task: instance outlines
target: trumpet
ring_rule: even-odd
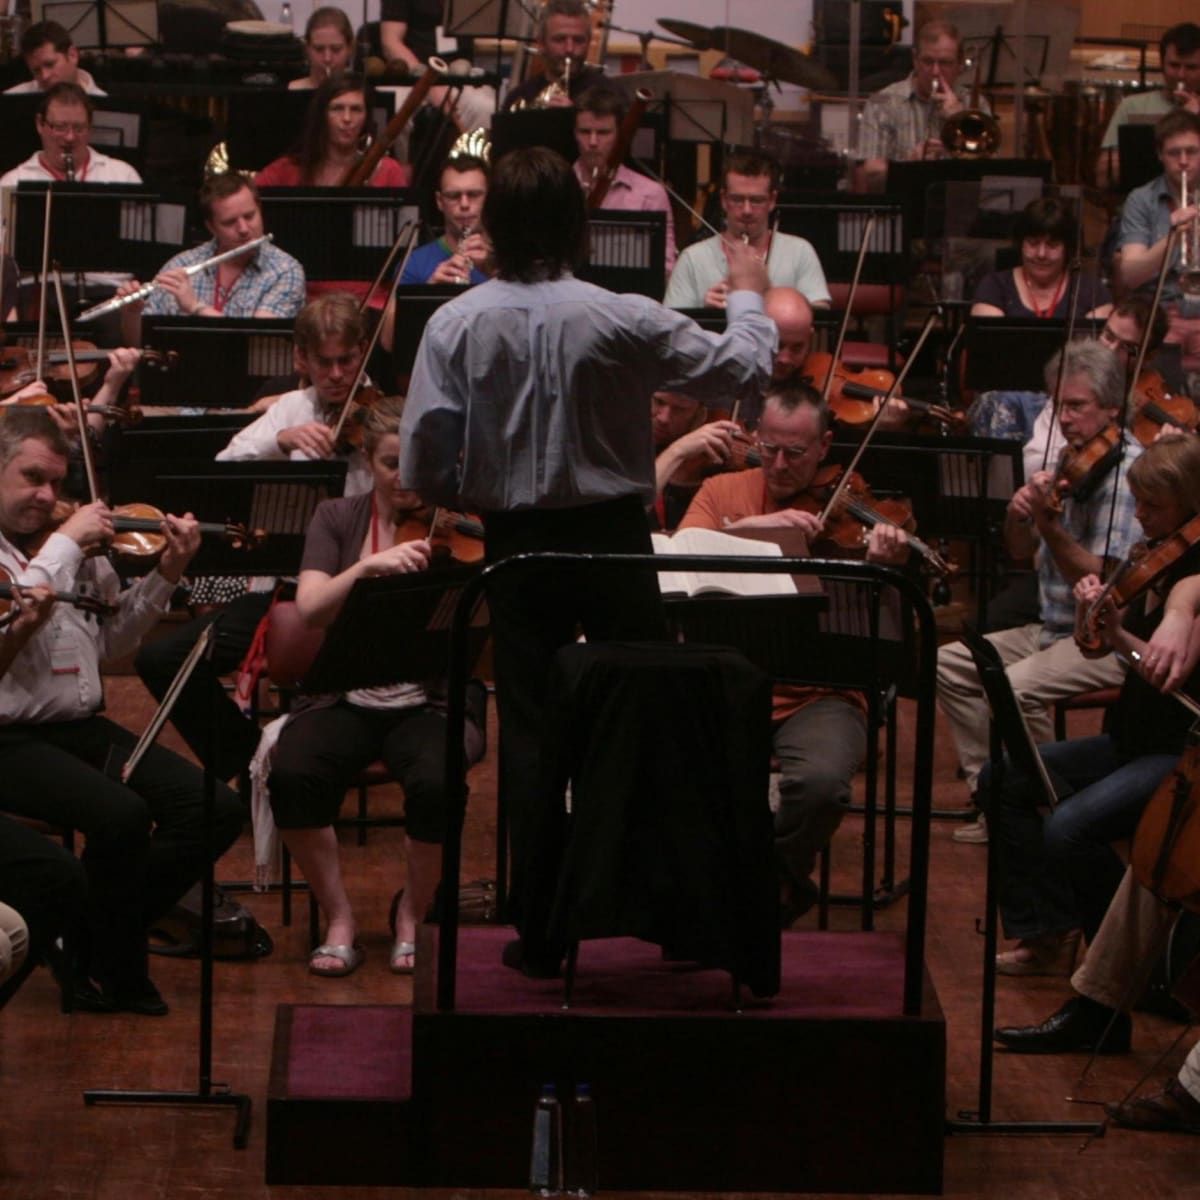
[[[1181,292],[1189,296],[1200,296],[1200,224],[1194,216],[1179,233],[1180,247],[1178,274],[1178,284]],[[1193,186],[1190,196],[1187,169],[1182,172],[1180,184],[1180,208],[1186,208],[1196,203],[1197,198]]]
[[[162,285],[151,281],[125,296],[115,297],[92,307],[79,314],[76,322],[86,322],[120,309],[132,303],[143,301]],[[209,267],[245,254],[264,243],[273,241],[273,233],[265,235],[186,267],[182,268],[186,276],[191,277]]]
[[[561,78],[551,80],[535,97],[528,101],[520,101],[512,106],[512,111],[520,111],[526,109],[544,109],[550,107],[555,99],[562,98],[570,98],[569,88],[573,59],[572,55],[565,55],[564,60],[563,72]]]

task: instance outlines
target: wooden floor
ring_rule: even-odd
[[[365,849],[344,841],[343,860],[368,954],[367,964],[349,980],[315,979],[305,971],[305,921],[281,928],[277,898],[256,896],[247,901],[276,939],[275,953],[258,963],[218,965],[214,1078],[252,1096],[255,1114],[248,1148],[237,1152],[231,1146],[232,1116],[227,1111],[83,1106],[84,1087],[192,1088],[196,1082],[197,965],[156,958],[152,973],[173,1009],[167,1019],[61,1014],[47,973],[39,971],[0,1016],[0,1196],[3,1200],[105,1198],[213,1200],[278,1195],[316,1200],[342,1193],[324,1188],[267,1188],[264,1184],[265,1095],[272,1024],[277,1003],[404,1003],[412,984],[387,972],[386,906],[403,877],[398,830],[374,831]],[[952,1136],[946,1142],[946,1194],[963,1196],[1107,1198],[1200,1196],[1200,1140],[1112,1131],[1085,1150],[1080,1136]],[[948,1020],[948,1116],[976,1107],[982,938],[975,933],[983,892],[984,849],[951,842],[952,822],[934,823],[927,961]],[[1096,1101],[1119,1097],[1146,1073],[1180,1028],[1164,1020],[1140,1015],[1135,1019],[1135,1054],[1099,1061],[1086,1088],[1076,1087],[1082,1057],[996,1057],[993,1118],[997,1120],[1090,1119],[1100,1110],[1067,1102],[1070,1094]],[[494,751],[474,776],[464,879],[492,875]],[[1028,1023],[1050,1014],[1069,993],[1065,979],[1000,982],[996,1009],[1001,1023]],[[847,890],[860,870],[860,824],[850,817],[836,837],[835,884]],[[151,710],[135,679],[110,680],[110,714],[138,728]],[[939,745],[937,807],[961,807],[964,785],[954,782],[947,746]],[[219,878],[246,878],[251,860],[248,834],[220,865]],[[903,903],[879,915],[881,928],[901,926]],[[1188,1033],[1168,1061],[1176,1067],[1194,1037]],[[849,928],[851,914],[838,911],[834,922]],[[1072,732],[1091,731],[1085,721]]]

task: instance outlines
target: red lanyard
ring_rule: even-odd
[[[1066,281],[1066,273],[1061,277],[1053,298],[1049,305],[1044,309],[1039,308],[1030,288],[1029,292],[1033,312],[1038,319],[1049,319],[1053,314],[1062,296]],[[1029,283],[1028,278],[1022,269],[1022,276],[1026,282],[1027,289],[1029,289]]]

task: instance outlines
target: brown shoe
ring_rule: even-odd
[[[1068,976],[1072,972],[1080,940],[1080,932],[1076,930],[1061,934],[1050,934],[1035,938],[1021,939],[1013,950],[998,953],[996,957],[996,969],[999,974],[1014,976]]]
[[[1162,1093],[1135,1098],[1127,1102],[1106,1104],[1105,1109],[1111,1119],[1119,1126],[1146,1131],[1171,1132],[1200,1134],[1200,1104],[1177,1079],[1172,1079]]]

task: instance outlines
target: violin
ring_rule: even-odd
[[[1200,540],[1200,514],[1193,517],[1168,536],[1151,546],[1146,542],[1138,542],[1116,569],[1097,598],[1085,608],[1081,605],[1077,610],[1075,640],[1084,652],[1098,653],[1103,647],[1098,619],[1101,606],[1110,596],[1118,608],[1127,606],[1138,596],[1151,587]]]
[[[36,379],[36,352],[27,346],[14,345],[0,349],[0,398],[9,396]],[[92,342],[73,339],[72,347],[76,369],[76,378],[80,386],[87,386],[95,380],[102,366],[109,362],[109,351],[97,348]],[[56,350],[45,355],[44,374],[47,383],[70,383],[70,364],[66,350]],[[174,351],[163,352],[144,348],[140,362],[163,371],[172,370],[178,365],[178,354]]]
[[[135,405],[101,405],[88,403],[83,406],[86,413],[101,415],[123,428],[139,424],[143,418],[143,410]],[[54,396],[46,392],[23,395],[9,402],[18,406],[30,406],[53,407],[59,405],[60,401]]]
[[[833,373],[827,404],[836,419],[850,426],[866,425],[878,410],[881,400],[893,386],[896,377],[892,372],[879,368],[853,368],[839,361],[835,365],[832,355],[825,351],[813,351],[806,357],[802,377],[803,381],[821,390],[832,365]],[[908,407],[915,412],[924,414],[944,425],[962,425],[966,416],[942,405],[913,398],[903,397]]]
[[[1133,839],[1131,865],[1135,880],[1165,903],[1178,905],[1193,912],[1200,911],[1200,742],[1200,722],[1189,731],[1183,755],[1172,774],[1161,783],[1142,813]]]
[[[1122,431],[1115,422],[1111,422],[1079,447],[1068,446],[1062,451],[1055,475],[1049,507],[1060,512],[1063,499],[1068,496],[1078,502],[1086,500],[1096,489],[1110,470],[1118,463],[1122,452]]]
[[[1187,396],[1175,396],[1167,391],[1162,377],[1157,371],[1146,369],[1139,375],[1134,388],[1134,402],[1136,406],[1131,423],[1131,430],[1142,446],[1149,446],[1165,427],[1187,432],[1195,430],[1200,416],[1194,403]]]
[[[0,629],[4,628],[15,616],[19,605],[21,592],[32,590],[27,586],[18,586],[10,572],[0,565]],[[103,602],[97,597],[74,591],[53,591],[50,597],[56,602],[69,604],[81,610],[100,616],[108,615],[116,611],[114,607]]]
[[[877,499],[863,478],[856,472],[852,472],[818,542],[826,542],[845,551],[861,550],[866,546],[870,530],[882,523],[904,529],[908,536],[908,544],[931,570],[943,579],[957,572],[957,565],[947,561],[929,545],[915,536],[915,522],[910,501],[898,498]],[[809,490],[796,506],[815,513],[820,511],[825,501],[844,474],[841,465],[830,465],[819,470]]]
[[[393,545],[416,540],[427,540],[431,547],[431,567],[455,564],[471,565],[482,561],[484,554],[484,530],[482,522],[477,518],[439,507],[426,507],[412,511],[397,525]]]
[[[739,471],[762,465],[762,456],[758,449],[756,438],[741,426],[738,431],[732,434],[728,457],[723,461],[714,463],[701,456],[681,464],[670,479],[671,483],[678,486],[697,486],[710,476],[726,472]],[[712,420],[729,419],[723,414],[712,413]]]

